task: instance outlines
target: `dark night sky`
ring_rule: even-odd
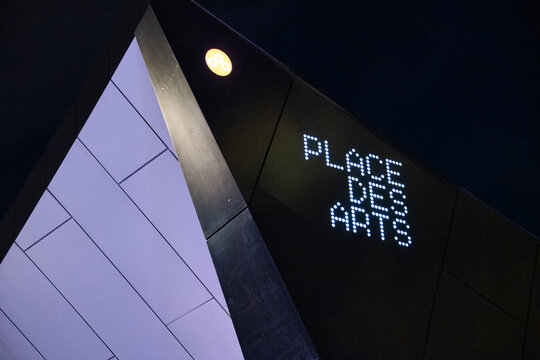
[[[338,103],[455,182],[534,233],[540,234],[540,151],[536,140],[540,133],[540,1],[340,1],[290,1],[200,0],[202,5]],[[3,130],[0,135],[0,160],[4,166],[0,196],[2,214],[9,205],[21,179],[36,160],[35,152],[43,147],[73,100],[97,54],[104,49],[118,19],[129,5],[130,1],[35,1],[31,2],[7,1],[0,4],[0,105]]]

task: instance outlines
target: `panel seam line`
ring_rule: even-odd
[[[46,234],[40,238],[35,242],[29,246],[24,250],[23,251],[25,252],[50,235],[58,229],[63,225],[69,221],[72,217],[70,215],[69,218],[64,221],[58,225]]]
[[[22,331],[14,322],[4,311],[1,307],[0,309],[0,313],[1,311],[4,315],[12,324],[20,333],[28,342],[38,353],[42,358],[46,360],[46,359],[43,355],[37,348],[30,340]]]
[[[184,313],[166,324],[167,327],[171,325],[171,324],[187,315],[201,307],[209,302],[213,300],[215,300],[212,296],[211,298],[198,305]]]
[[[110,81],[114,86],[130,105],[137,113],[150,129],[167,149],[169,148],[165,142],[158,134],[145,118],[134,105],[129,99],[122,91],[113,80],[111,77]],[[161,109],[161,108],[158,103],[160,114],[163,116]],[[175,154],[171,151],[173,155],[178,161],[178,158],[176,154]],[[169,133],[168,128],[167,129],[167,133]],[[166,127],[166,121],[165,123],[164,121],[165,125]],[[170,138],[170,133],[169,136]],[[174,144],[173,147],[174,149]]]
[[[217,229],[210,234],[206,239],[207,241],[217,233],[220,231],[235,219],[242,213],[249,208],[248,207],[247,205],[241,209],[233,216]]]
[[[506,314],[518,322],[522,325],[525,325],[525,323],[514,315],[510,313],[488,297],[482,294],[482,293],[475,289],[457,276],[447,270],[446,273],[461,283],[476,294]]]
[[[116,184],[120,185],[134,175],[144,168],[146,165],[150,164],[153,160],[157,159],[157,158],[168,150],[167,147],[160,152],[149,160],[139,167],[134,171],[119,182]]]

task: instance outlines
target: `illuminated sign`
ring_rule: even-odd
[[[205,60],[208,67],[211,71],[217,75],[222,76],[226,76],[230,74],[232,70],[232,63],[230,59],[227,54],[222,51],[218,49],[211,49],[207,51],[205,56]]]
[[[344,185],[347,189],[348,199],[344,201],[336,201],[329,209],[330,224],[332,228],[341,227],[354,233],[363,232],[369,237],[376,233],[383,242],[389,234],[401,246],[409,247],[412,243],[412,239],[410,235],[410,227],[406,219],[408,212],[406,201],[405,185],[401,182],[399,169],[403,166],[401,162],[387,158],[384,159],[373,153],[361,154],[354,148],[350,149],[342,158],[341,165],[334,163],[331,159],[329,142],[307,134],[303,134],[304,155],[305,161],[317,157],[324,157],[325,165],[338,171],[344,172]]]

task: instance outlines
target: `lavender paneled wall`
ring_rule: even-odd
[[[244,359],[191,198],[150,82],[137,42],[134,40],[68,154],[0,267],[0,359]]]

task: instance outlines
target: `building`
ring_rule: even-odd
[[[141,11],[142,22],[120,36],[117,46],[111,45],[106,62],[52,140],[10,215],[1,223],[5,238],[15,242],[2,264],[1,312],[7,354],[28,351],[38,358],[84,357],[95,358],[238,358],[258,359],[363,358],[534,358],[537,345],[538,289],[534,287],[537,256],[537,240],[380,136],[193,3],[180,2],[174,6],[155,4],[153,9]],[[214,74],[210,68],[223,65],[223,59],[207,52],[218,47],[230,57],[233,69],[227,77]]]

